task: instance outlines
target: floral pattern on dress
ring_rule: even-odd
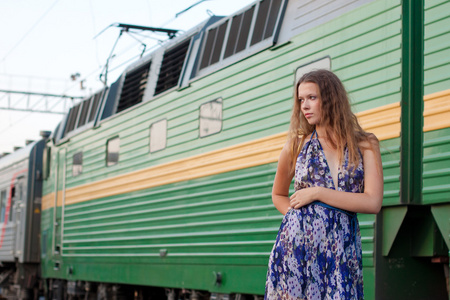
[[[266,285],[265,298],[270,300],[287,299],[363,299],[362,255],[361,244],[361,238],[356,216],[352,217],[352,213],[330,207],[325,207],[316,203],[312,203],[298,209],[290,209],[283,218],[269,261]],[[318,186],[335,189],[330,170],[318,138],[311,138],[304,146],[297,159],[294,186],[296,191],[304,188]],[[358,166],[349,166],[348,149],[345,147],[343,163],[339,168],[337,190],[342,191],[360,193],[364,191],[364,171],[361,153]]]

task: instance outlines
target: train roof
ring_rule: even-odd
[[[102,121],[121,114],[146,102],[155,100],[167,94],[188,88],[191,83],[264,50],[273,47],[277,47],[289,42],[292,37],[302,32],[327,21],[342,13],[373,0],[343,0],[334,6],[332,11],[328,11],[330,7],[310,3],[299,5],[299,1],[291,0],[258,0],[226,17],[214,16],[191,29],[168,41],[152,52],[129,65],[122,74],[115,82],[87,98],[71,108],[55,132],[53,139],[56,144],[63,143],[80,132],[99,125]]]
[[[30,155],[35,145],[41,141],[35,141],[17,150],[12,153],[7,155],[0,158],[0,170],[6,169],[7,168],[16,163],[24,160],[28,158]]]

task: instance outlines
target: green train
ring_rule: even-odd
[[[316,0],[258,0],[230,16],[214,17],[169,41],[153,52],[130,65],[114,83],[74,106],[46,142],[42,152],[42,193],[40,217],[40,288],[47,299],[258,299],[263,295],[268,260],[282,217],[272,204],[271,191],[279,153],[286,140],[295,79],[311,69],[326,68],[336,73],[347,88],[356,113],[364,129],[375,134],[381,142],[385,186],[383,208],[378,215],[358,214],[362,237],[365,299],[449,299],[450,199],[450,0],[444,0]]]

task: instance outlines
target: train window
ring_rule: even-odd
[[[13,209],[15,201],[16,192],[16,188],[17,187],[13,186],[10,191],[11,195],[10,196],[11,200],[9,208],[9,221],[12,221],[13,217]]]
[[[72,174],[73,176],[77,176],[81,174],[83,166],[82,167],[83,159],[83,152],[78,152],[73,155],[73,159]]]
[[[107,149],[106,162],[107,166],[112,166],[117,164],[119,160],[119,157],[120,141],[118,136],[107,141]]]
[[[7,201],[7,194],[6,190],[2,190],[0,193],[0,209],[1,217],[0,221],[2,224],[5,220],[5,217]]]
[[[186,55],[189,48],[190,42],[190,38],[179,45],[169,50],[165,51],[162,62],[155,90],[155,96],[174,87],[178,85],[181,74],[184,64]]]
[[[150,130],[150,141],[149,145],[151,154],[153,152],[154,152],[165,149],[166,148],[167,134],[167,119],[164,119],[159,121],[152,124],[151,123]]]
[[[117,107],[117,113],[122,111],[139,103],[142,101],[147,84],[147,81],[151,63],[150,61],[138,68],[131,71],[126,74],[119,101]]]
[[[47,253],[48,234],[48,230],[44,230],[42,233],[41,251],[41,255],[44,257],[46,257]]]
[[[212,101],[205,103],[200,106],[199,115],[199,133],[200,137],[204,137],[220,132],[222,129],[222,100],[223,99],[219,98]]]
[[[51,148],[50,147],[46,147],[43,152],[43,179],[45,180],[49,177],[50,173],[51,152]]]
[[[24,200],[24,194],[23,185],[24,184],[21,183],[17,184],[18,193],[17,194],[17,200],[20,201]]]

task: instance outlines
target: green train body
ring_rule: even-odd
[[[169,298],[182,289],[189,291],[192,299],[205,292],[213,299],[234,295],[263,295],[268,259],[282,217],[272,205],[271,190],[279,153],[284,143],[290,117],[294,82],[299,73],[318,66],[329,68],[341,78],[351,97],[354,110],[366,130],[375,133],[381,142],[385,184],[383,208],[378,215],[358,215],[362,237],[365,299],[447,299],[450,215],[450,1],[302,1],[262,0],[254,3],[229,17],[214,17],[131,65],[115,83],[73,108],[47,142],[45,151],[41,231],[41,269],[51,295],[56,299],[64,294],[88,298],[85,293],[109,295],[113,286],[125,292],[138,286],[149,292],[162,287],[169,292]]]

